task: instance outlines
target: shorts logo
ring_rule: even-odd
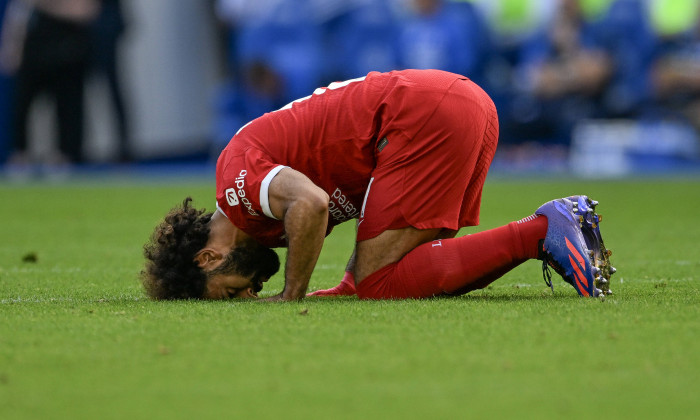
[[[225,193],[226,199],[229,205],[233,207],[239,204],[239,200],[237,196],[236,192],[234,188],[230,188],[225,191]]]

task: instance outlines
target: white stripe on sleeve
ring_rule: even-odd
[[[216,203],[216,211],[221,213],[223,215],[228,219],[228,217],[225,213],[221,208],[218,203],[218,200]]]
[[[260,203],[264,214],[269,217],[278,220],[272,213],[270,208],[269,197],[269,186],[272,180],[282,169],[287,168],[287,166],[279,165],[271,170],[265,177],[261,183],[260,196]]]

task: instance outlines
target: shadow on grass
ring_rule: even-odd
[[[484,291],[474,291],[467,294],[456,296],[438,296],[430,298],[420,299],[359,300],[356,296],[321,297],[308,297],[301,301],[295,302],[279,302],[271,303],[258,300],[216,300],[218,301],[194,299],[168,300],[152,300],[145,296],[133,295],[105,296],[93,299],[76,299],[85,303],[119,305],[150,304],[160,306],[218,306],[239,305],[244,307],[250,305],[254,306],[267,305],[304,305],[327,306],[341,306],[395,304],[405,304],[409,305],[417,303],[440,302],[525,302],[544,301],[571,302],[581,300],[579,296],[572,294],[556,293],[552,294],[549,290],[538,293],[531,291],[522,293],[502,290],[496,291],[488,290]],[[67,299],[49,299],[47,302],[62,302]]]
[[[330,297],[311,297],[307,298],[302,302],[310,302],[324,304],[352,304],[361,303],[366,304],[386,302],[464,302],[509,302],[542,301],[550,300],[561,301],[577,301],[581,299],[579,296],[568,294],[556,294],[548,293],[534,294],[530,293],[524,294],[494,293],[474,292],[468,294],[457,296],[438,296],[430,298],[421,299],[371,300],[360,300],[355,296]]]

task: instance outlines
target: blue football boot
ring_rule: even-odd
[[[585,196],[581,195],[554,200],[544,204],[534,214],[547,216],[548,222],[548,228],[546,236],[542,244],[540,256],[543,261],[543,270],[545,277],[545,281],[552,289],[551,277],[547,265],[551,267],[576,289],[580,296],[595,297],[612,293],[609,287],[611,275],[616,271],[610,263],[609,257],[612,253],[605,248],[600,232],[599,223],[602,217],[595,213],[595,207],[598,203],[589,199]]]

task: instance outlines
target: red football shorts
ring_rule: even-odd
[[[460,227],[478,225],[483,185],[497,146],[499,130],[496,108],[492,101],[482,89],[469,80],[456,80],[439,102],[431,106],[418,94],[412,98],[403,96],[401,109],[407,114],[394,120],[413,122],[410,127],[392,126],[391,122],[380,136],[376,154],[377,164],[366,193],[358,223],[357,241],[374,238],[384,231],[412,226],[418,229],[443,228],[457,231]]]

